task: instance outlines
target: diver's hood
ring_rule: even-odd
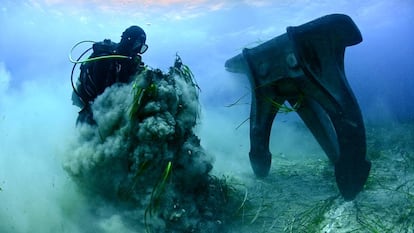
[[[118,52],[124,55],[130,56],[134,56],[138,54],[142,54],[145,53],[149,46],[145,44],[146,40],[146,35],[143,29],[137,26],[131,26],[124,31],[121,37],[121,41],[119,43],[118,48]]]

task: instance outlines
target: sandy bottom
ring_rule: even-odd
[[[332,232],[414,232],[414,124],[393,124],[387,126],[381,125],[367,126],[368,156],[372,163],[371,172],[364,191],[360,193],[354,201],[346,202],[339,194],[333,173],[333,167],[323,155],[309,155],[306,160],[304,155],[274,154],[271,172],[267,178],[258,181],[250,172],[234,175],[234,179],[244,184],[246,196],[245,201],[237,214],[237,223],[232,226],[231,232],[319,232],[327,233]]]

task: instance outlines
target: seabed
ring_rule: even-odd
[[[327,159],[321,159],[324,155],[317,156],[313,155],[306,159],[296,159],[299,157],[281,153],[273,155],[272,170],[267,178],[259,180],[252,175],[243,175],[242,180],[246,189],[247,197],[242,209],[238,214],[237,222],[229,232],[255,232],[259,233],[294,232],[348,233],[353,232],[414,232],[414,124],[410,123],[398,124],[367,125],[367,154],[372,163],[371,173],[363,191],[352,202],[345,202],[339,194],[335,181],[333,167]],[[302,158],[307,156],[301,154]]]

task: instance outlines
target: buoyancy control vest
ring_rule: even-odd
[[[74,104],[82,108],[89,105],[96,97],[104,92],[105,88],[110,86],[117,82],[128,82],[131,76],[136,73],[141,61],[140,57],[137,59],[114,58],[108,59],[99,59],[92,61],[84,62],[80,68],[80,74],[77,85],[76,90],[72,98]],[[105,41],[94,43],[92,47],[93,52],[88,59],[111,55],[119,55],[117,52],[118,43],[113,42],[108,39],[103,40]]]

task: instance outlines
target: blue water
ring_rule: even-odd
[[[118,42],[123,31],[131,25],[140,25],[146,32],[149,49],[143,56],[144,62],[151,67],[166,71],[173,61],[177,52],[192,70],[201,89],[200,98],[202,113],[199,133],[203,146],[215,156],[216,174],[251,175],[248,158],[248,124],[244,124],[238,130],[234,129],[249,116],[249,95],[241,100],[241,104],[231,108],[224,107],[249,93],[249,84],[246,77],[225,72],[224,61],[240,52],[245,47],[252,47],[286,32],[286,26],[296,26],[327,14],[340,13],[349,15],[360,29],[364,41],[345,50],[345,70],[347,78],[360,106],[366,124],[382,127],[412,125],[414,120],[414,39],[412,23],[414,19],[414,2],[410,0],[381,1],[324,1],[288,0],[274,1],[268,0],[246,1],[161,1],[138,3],[134,1],[108,1],[104,3],[91,3],[87,1],[48,1],[44,0],[22,1],[2,0],[0,6],[0,232],[83,232],[74,216],[88,208],[67,175],[62,169],[62,155],[67,153],[72,135],[76,130],[74,126],[78,109],[70,101],[71,92],[70,75],[72,66],[67,57],[73,45],[82,40],[100,41],[106,38]],[[318,154],[315,159],[326,159],[307,131],[301,131],[304,127],[294,114],[277,116],[280,131],[272,133],[273,153],[281,156],[306,139],[306,147],[293,152],[298,158],[302,154]],[[117,216],[113,216],[100,223],[105,232],[116,232],[123,227]],[[73,51],[77,57],[86,47]],[[399,136],[404,140],[411,140],[410,136]],[[383,143],[391,141],[384,135]]]

